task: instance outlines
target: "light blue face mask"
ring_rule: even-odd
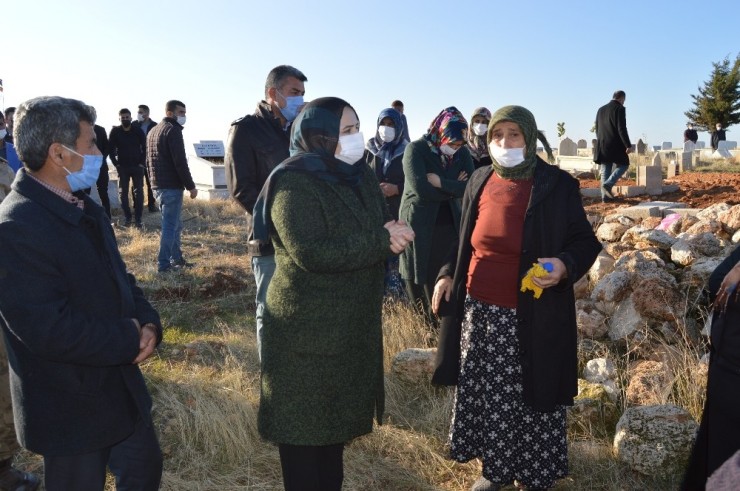
[[[304,103],[303,96],[287,96],[287,97],[282,94],[279,95],[284,98],[286,102],[286,107],[280,109],[282,114],[288,122],[292,122],[297,116],[301,107]]]
[[[84,189],[90,188],[96,184],[103,161],[103,155],[82,155],[73,150],[68,147],[64,146],[69,151],[83,158],[83,166],[79,171],[71,172],[65,167],[64,168],[67,173],[66,179],[72,192],[78,191]]]

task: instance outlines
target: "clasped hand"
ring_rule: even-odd
[[[731,300],[734,302],[740,298],[740,292],[737,287],[740,282],[740,263],[737,263],[724,277],[719,289],[713,305],[714,309],[719,309],[723,314],[726,309],[728,304]]]
[[[395,254],[401,254],[408,244],[414,240],[415,235],[412,229],[403,221],[399,220],[400,221],[389,221],[384,226],[390,234],[390,249]]]

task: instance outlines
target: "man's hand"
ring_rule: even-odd
[[[428,181],[433,187],[437,188],[441,188],[441,181],[439,175],[438,175],[434,173],[427,173],[427,179]]]
[[[740,297],[740,291],[738,288],[738,283],[740,283],[740,262],[731,269],[723,279],[713,305],[715,309],[719,309],[722,313],[726,310],[727,306],[730,301],[736,302]]]
[[[156,328],[153,324],[145,324],[141,329],[140,334],[139,353],[132,363],[134,364],[138,364],[147,359],[153,352],[156,346],[157,337]]]
[[[414,240],[415,235],[412,229],[402,221],[389,221],[384,226],[390,234],[390,249],[395,254],[400,254],[410,242]]]
[[[630,154],[632,151],[631,147],[627,147],[626,150],[626,154]]]
[[[196,188],[192,188],[194,189],[189,190],[190,197],[191,199],[195,199],[197,197],[198,191]]]

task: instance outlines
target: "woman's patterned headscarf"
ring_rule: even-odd
[[[427,142],[432,152],[440,155],[443,167],[447,167],[454,156],[450,157],[443,154],[439,151],[439,147],[451,143],[462,142],[467,143],[468,124],[461,112],[456,107],[452,106],[440,112],[430,125],[426,133],[423,137]]]
[[[520,127],[525,139],[525,160],[520,164],[514,167],[508,168],[499,165],[493,157],[492,165],[496,173],[500,176],[507,179],[526,179],[532,177],[537,159],[536,154],[537,140],[541,141],[550,161],[554,160],[551,148],[543,133],[537,129],[537,125],[533,113],[521,106],[512,105],[500,108],[493,115],[489,124],[487,135],[487,143],[491,143],[491,136],[494,126],[503,121],[512,121]]]
[[[486,139],[486,134],[480,136],[476,135],[472,128],[468,131],[468,148],[474,159],[478,160],[489,155]],[[491,111],[484,107],[480,107],[475,110],[471,116],[471,126],[473,123],[473,119],[477,116],[483,116],[487,121],[491,121]]]

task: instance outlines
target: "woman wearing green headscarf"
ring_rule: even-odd
[[[536,156],[538,138],[551,159],[552,153],[531,112],[520,106],[505,106],[494,113],[488,126],[487,141],[493,163],[474,172],[463,197],[458,253],[440,271],[431,303],[442,319],[434,383],[457,386],[450,435],[451,458],[464,463],[477,457],[483,461],[482,477],[471,488],[478,491],[493,490],[513,482],[528,489],[547,489],[567,473],[566,408],[577,393],[576,325],[573,284],[587,272],[601,248],[584,213],[577,180]],[[521,289],[522,280],[535,263],[543,265],[545,275],[532,281],[542,292],[535,298],[532,291]]]
[[[400,253],[414,236],[409,228],[391,219],[376,177],[362,159],[365,145],[356,113],[349,104],[338,98],[319,98],[306,105],[292,126],[290,156],[271,173],[258,199],[253,216],[255,241],[273,240],[277,268],[267,293],[261,363],[261,389],[258,425],[261,436],[278,444],[286,491],[340,491],[343,477],[342,455],[345,442],[372,430],[374,416],[380,422],[384,408],[383,363],[381,317],[385,258]]]

